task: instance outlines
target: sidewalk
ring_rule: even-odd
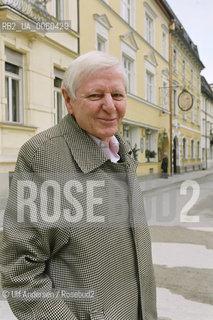
[[[162,187],[165,187],[174,185],[187,180],[193,180],[197,179],[213,174],[213,168],[210,169],[195,171],[182,174],[175,174],[171,176],[168,177],[168,179],[161,178],[145,179],[143,181],[143,177],[139,177],[140,186],[145,193],[152,190],[156,190]]]

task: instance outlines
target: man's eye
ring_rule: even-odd
[[[119,93],[116,93],[112,94],[112,97],[115,99],[120,100],[124,98],[124,95]]]
[[[99,94],[91,94],[90,96],[89,94],[89,99],[94,100],[98,99],[102,96]]]

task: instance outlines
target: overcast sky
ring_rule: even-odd
[[[213,83],[213,0],[167,0],[167,1],[187,32],[194,44],[198,46],[199,55],[201,60],[205,67],[205,68],[201,73],[206,79],[208,83]]]

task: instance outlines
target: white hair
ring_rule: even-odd
[[[118,67],[121,71],[123,75],[124,84],[126,90],[127,86],[127,78],[124,70],[118,58],[117,58],[110,54],[98,51],[91,51],[87,53],[80,56],[71,63],[65,73],[64,78],[62,84],[62,88],[66,89],[70,97],[74,100],[76,99],[76,94],[75,96],[76,91],[79,87],[83,78],[96,71],[102,69],[112,67]]]

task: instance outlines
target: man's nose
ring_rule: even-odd
[[[103,104],[102,106],[104,110],[110,112],[110,111],[114,111],[116,109],[115,106],[113,98],[111,94],[107,93],[106,95],[105,93],[103,100]]]

